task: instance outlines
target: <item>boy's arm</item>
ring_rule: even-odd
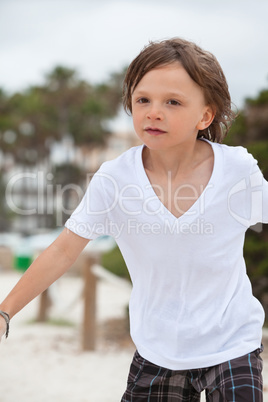
[[[46,289],[69,269],[89,241],[88,239],[83,238],[64,228],[63,232],[58,237],[52,244],[37,257],[5,299],[0,305],[0,310],[8,313],[11,318],[32,300]],[[5,323],[4,319],[0,315],[0,340],[1,338],[1,329]]]

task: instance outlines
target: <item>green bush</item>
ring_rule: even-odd
[[[101,262],[102,266],[104,267],[112,273],[120,277],[130,279],[130,277],[124,260],[121,253],[121,252],[117,245],[114,249],[104,254],[103,254]]]

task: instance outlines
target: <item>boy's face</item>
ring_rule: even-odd
[[[150,71],[141,79],[134,91],[132,97],[132,112],[134,127],[138,136],[149,149],[165,149],[182,145],[183,143],[195,140],[197,136],[198,131],[207,128],[213,119],[213,112],[210,106],[206,105],[202,89],[191,78],[183,67],[179,62],[157,68]]]

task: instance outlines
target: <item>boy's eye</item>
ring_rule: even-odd
[[[181,104],[177,101],[172,99],[167,102],[167,103],[171,105],[177,106]]]
[[[140,98],[136,101],[141,104],[146,103],[147,103],[150,101],[146,98]]]

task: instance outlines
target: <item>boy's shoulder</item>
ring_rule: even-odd
[[[236,167],[242,169],[251,169],[253,165],[257,162],[252,155],[245,147],[241,146],[234,146],[225,144],[221,144],[215,143],[215,146],[219,147],[222,150],[223,158],[225,166],[234,168]]]
[[[115,176],[118,175],[122,176],[123,175],[129,175],[129,173],[134,171],[135,165],[137,161],[137,157],[141,154],[142,146],[143,145],[140,145],[132,147],[124,152],[114,159],[104,162],[100,167],[99,171],[103,173],[112,174]]]

